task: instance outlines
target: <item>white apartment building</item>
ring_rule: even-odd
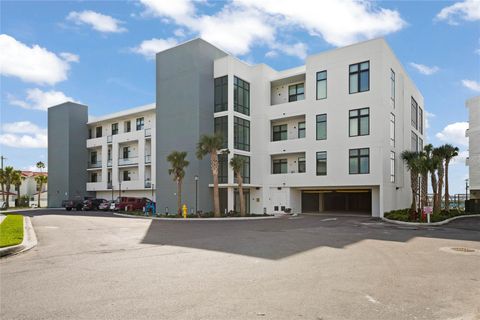
[[[467,166],[469,166],[469,177],[470,199],[480,199],[480,95],[467,100],[466,103],[469,113],[469,127],[466,131],[466,135],[469,139],[469,156],[466,161]]]
[[[114,199],[118,196],[146,197],[152,198],[152,192],[155,182],[155,168],[153,164],[155,160],[155,143],[152,143],[152,137],[155,133],[155,103],[144,106],[134,108],[100,117],[88,122],[88,133],[89,137],[86,142],[88,153],[88,178],[86,188],[86,192],[95,192],[97,198]]]

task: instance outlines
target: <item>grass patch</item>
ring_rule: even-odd
[[[426,222],[426,218],[422,220],[421,214],[417,219],[412,219],[412,214],[411,216],[408,207],[407,209],[393,210],[384,214],[384,217],[391,220],[403,221],[408,222]],[[456,209],[452,209],[450,210],[443,210],[439,213],[433,214],[430,215],[430,222],[439,222],[451,218],[458,216],[465,215],[474,214],[472,213],[466,212],[462,210]]]
[[[7,215],[0,225],[0,247],[4,247],[11,246],[19,244],[23,241],[23,215]]]

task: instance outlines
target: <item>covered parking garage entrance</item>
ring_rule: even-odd
[[[370,189],[358,189],[348,190],[338,189],[336,190],[302,190],[301,204],[303,213],[317,213],[329,211],[359,213],[371,213],[372,209],[372,194]]]

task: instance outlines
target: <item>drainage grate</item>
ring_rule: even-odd
[[[452,250],[460,252],[475,252],[475,249],[468,248],[462,247],[456,247],[452,248]]]
[[[472,255],[476,255],[480,256],[480,251],[479,249],[464,247],[443,247],[439,250],[446,252],[455,254]]]

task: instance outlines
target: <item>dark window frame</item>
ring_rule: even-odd
[[[389,133],[390,137],[390,145],[391,147],[395,147],[396,139],[396,118],[394,113],[390,113]],[[393,126],[393,132],[392,131],[392,124]],[[392,132],[393,134],[393,138],[392,136]]]
[[[419,106],[418,107],[418,130],[423,136],[423,117],[424,117],[423,113],[423,109]]]
[[[395,167],[396,163],[395,155],[395,151],[390,151],[390,181],[391,183],[395,183],[396,179],[396,169]]]
[[[369,174],[370,172],[370,148],[358,148],[354,149],[349,149],[349,174]],[[367,163],[368,165],[367,172],[362,172],[361,163],[361,159],[363,158],[367,158],[368,162]],[[356,159],[357,161],[357,172],[352,172],[350,164],[351,159]],[[363,154],[362,156],[362,151],[365,151],[363,150],[368,150],[368,154]],[[352,156],[352,151],[354,151],[358,154],[353,155]]]
[[[367,136],[370,135],[370,109],[368,106],[367,108],[363,108],[353,109],[349,110],[349,120],[348,124],[349,130],[349,137]],[[362,118],[366,118],[368,119],[367,126],[367,133],[362,134],[361,131]],[[356,119],[357,123],[357,134],[352,135],[351,128],[350,123],[351,125],[351,120],[353,120]],[[363,110],[368,110],[368,114],[363,114],[362,116],[361,111]],[[358,113],[352,117],[351,112],[354,112],[355,111]]]
[[[119,130],[118,127],[118,123],[112,123],[111,127],[112,133],[112,135],[114,135],[118,134]]]
[[[285,157],[284,159],[273,159],[272,162],[272,174],[287,174],[288,172],[288,161]],[[283,166],[281,165],[285,165],[286,170],[283,173],[282,170]],[[279,170],[275,170],[278,169],[279,167]]]
[[[214,120],[214,133],[217,134],[217,133],[221,134],[223,138],[222,145],[223,148],[228,148],[228,116],[223,116],[219,117],[215,117]]]
[[[328,84],[327,79],[328,77],[327,70],[323,70],[316,73],[316,99],[318,100],[322,100],[327,98],[328,94]],[[319,83],[324,81],[325,83],[325,97],[319,97],[318,91],[319,89]],[[324,73],[326,77],[319,79]]]
[[[226,75],[227,76],[219,77],[214,79],[214,112],[220,112],[227,111],[228,109],[228,76]]]
[[[228,154],[224,153],[219,153],[218,156],[219,165],[218,168],[218,182],[221,183],[228,183],[228,165],[229,167],[228,160]]]
[[[145,129],[144,128],[144,117],[140,117],[136,119],[136,129],[137,131]]]
[[[235,154],[234,157],[238,157],[244,160],[243,163],[242,171],[241,173],[244,185],[245,184],[249,184],[251,176],[250,177],[251,171],[251,169],[250,156]],[[238,183],[236,176],[234,174],[234,183]]]
[[[98,138],[102,137],[103,132],[101,131],[103,131],[102,126],[99,126],[95,128],[95,137]]]
[[[297,138],[301,139],[306,137],[306,122],[304,121],[300,121],[302,122],[298,122],[297,127]]]
[[[352,94],[364,92],[368,92],[370,89],[370,62],[369,60],[349,65],[349,94]],[[361,80],[361,74],[365,72],[367,72],[368,81],[367,82],[367,87],[365,90],[361,90],[362,85]],[[357,82],[357,86],[356,91],[351,92],[351,83],[350,83],[352,75],[356,75]],[[365,63],[368,63],[368,68],[363,70],[361,70],[361,65]],[[358,67],[356,71],[351,71],[353,66],[354,67]]]
[[[234,76],[234,111],[244,114],[248,116],[250,115],[250,83],[238,77]],[[243,95],[243,104],[240,104],[239,99],[240,95]]]
[[[128,120],[124,122],[124,132],[126,133],[131,132],[131,120]]]
[[[303,157],[298,157],[297,162],[298,166],[297,167],[298,173],[305,173],[306,171],[306,160],[305,156],[301,156]]]
[[[327,151],[320,151],[316,152],[316,175],[319,176],[326,176],[328,171],[327,166]],[[320,164],[323,164],[321,163],[325,163],[325,169],[324,171],[320,171]]]
[[[293,84],[288,86],[288,92],[289,102],[292,102],[305,100],[305,83],[303,82],[301,83]],[[295,93],[293,94],[290,93],[292,87],[296,88],[295,89]],[[299,92],[299,88],[301,85],[303,92]],[[302,99],[298,99],[299,96],[303,96],[303,98]]]
[[[395,108],[396,92],[396,77],[395,73],[393,69],[390,69],[391,73],[390,74],[391,88],[391,92],[390,96],[392,103],[393,108]]]
[[[412,96],[411,99],[411,125],[416,129],[418,129],[418,104],[414,98]]]
[[[418,140],[418,136],[412,129],[411,134],[411,151],[418,152],[418,145],[419,147]],[[415,147],[414,149],[414,145],[415,143]]]
[[[324,114],[322,114],[316,115],[316,140],[326,140],[328,135],[328,126],[327,122],[328,118],[326,113]],[[324,138],[320,137],[319,139],[319,125],[323,124],[324,122],[325,128],[325,136]],[[321,119],[324,117],[324,120]]]
[[[250,151],[250,121],[236,116],[234,116],[234,149],[236,149],[246,151]],[[240,140],[240,127],[244,128],[243,129],[243,133],[242,142]]]
[[[282,124],[278,125],[273,125],[272,128],[272,141],[281,141],[288,140],[288,125],[286,124]],[[285,138],[282,137],[283,133],[285,137]]]

